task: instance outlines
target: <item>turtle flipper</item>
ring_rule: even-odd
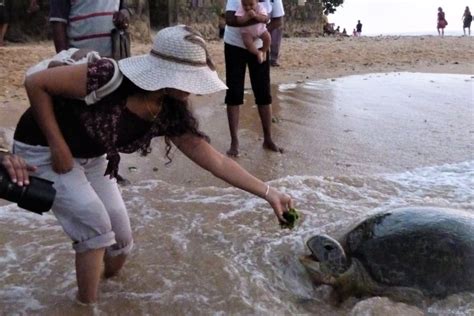
[[[322,269],[327,271],[335,277],[343,273],[348,269],[349,265],[348,261],[345,254],[344,250],[338,241],[326,235],[316,235],[308,240],[307,243],[308,248],[311,250],[312,254],[320,263]]]

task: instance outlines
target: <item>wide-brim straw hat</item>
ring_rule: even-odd
[[[165,88],[172,88],[195,94],[208,94],[227,89],[227,86],[220,80],[208,53],[205,45],[205,41],[199,33],[184,25],[178,25],[160,30],[155,37],[152,48],[149,54],[127,58],[119,61],[119,67],[122,73],[136,85],[144,90],[153,91]]]

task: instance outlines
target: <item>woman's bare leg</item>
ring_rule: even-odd
[[[104,266],[105,264],[104,273],[104,277],[107,278],[113,277],[117,275],[123,266],[126,260],[127,256],[128,255],[120,255],[116,256],[105,256],[104,259]]]
[[[264,137],[263,147],[266,149],[277,152],[283,153],[283,149],[275,144],[272,138],[271,130],[272,118],[272,109],[270,104],[268,105],[264,105],[258,106],[259,114],[261,121]]]
[[[78,300],[82,303],[88,304],[96,302],[99,282],[102,269],[102,264],[104,257],[105,247],[100,249],[95,249],[80,253],[76,253],[76,275],[78,287]]]
[[[229,150],[227,151],[227,155],[233,157],[238,157],[239,153],[239,143],[238,136],[239,122],[240,106],[228,105],[227,106],[227,111],[228,121],[231,139],[231,144]]]

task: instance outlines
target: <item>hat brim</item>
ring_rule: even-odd
[[[136,85],[141,88],[148,91],[154,91],[165,88],[172,88],[188,92],[194,94],[208,94],[227,89],[227,86],[219,79],[217,72],[212,70],[206,66],[201,67],[173,62],[159,58],[146,54],[147,55],[136,56],[123,59],[118,62],[121,72]]]

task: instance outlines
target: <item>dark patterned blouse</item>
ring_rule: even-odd
[[[126,86],[132,84],[125,77],[122,85],[109,95],[93,105],[86,105],[85,101],[58,97],[54,98],[54,112],[60,128],[67,143],[74,157],[79,158],[91,158],[107,154],[108,164],[105,175],[117,176],[120,158],[119,152],[128,153],[139,151],[144,155],[151,151],[150,144],[152,138],[163,135],[158,122],[150,122],[142,119],[126,108],[126,102],[128,95]],[[34,118],[31,107],[21,117],[15,132],[14,139],[27,144],[34,145],[48,146],[46,139]],[[115,71],[114,64],[106,59],[102,59],[88,65],[87,82],[87,93],[94,91],[106,84],[112,77]]]

